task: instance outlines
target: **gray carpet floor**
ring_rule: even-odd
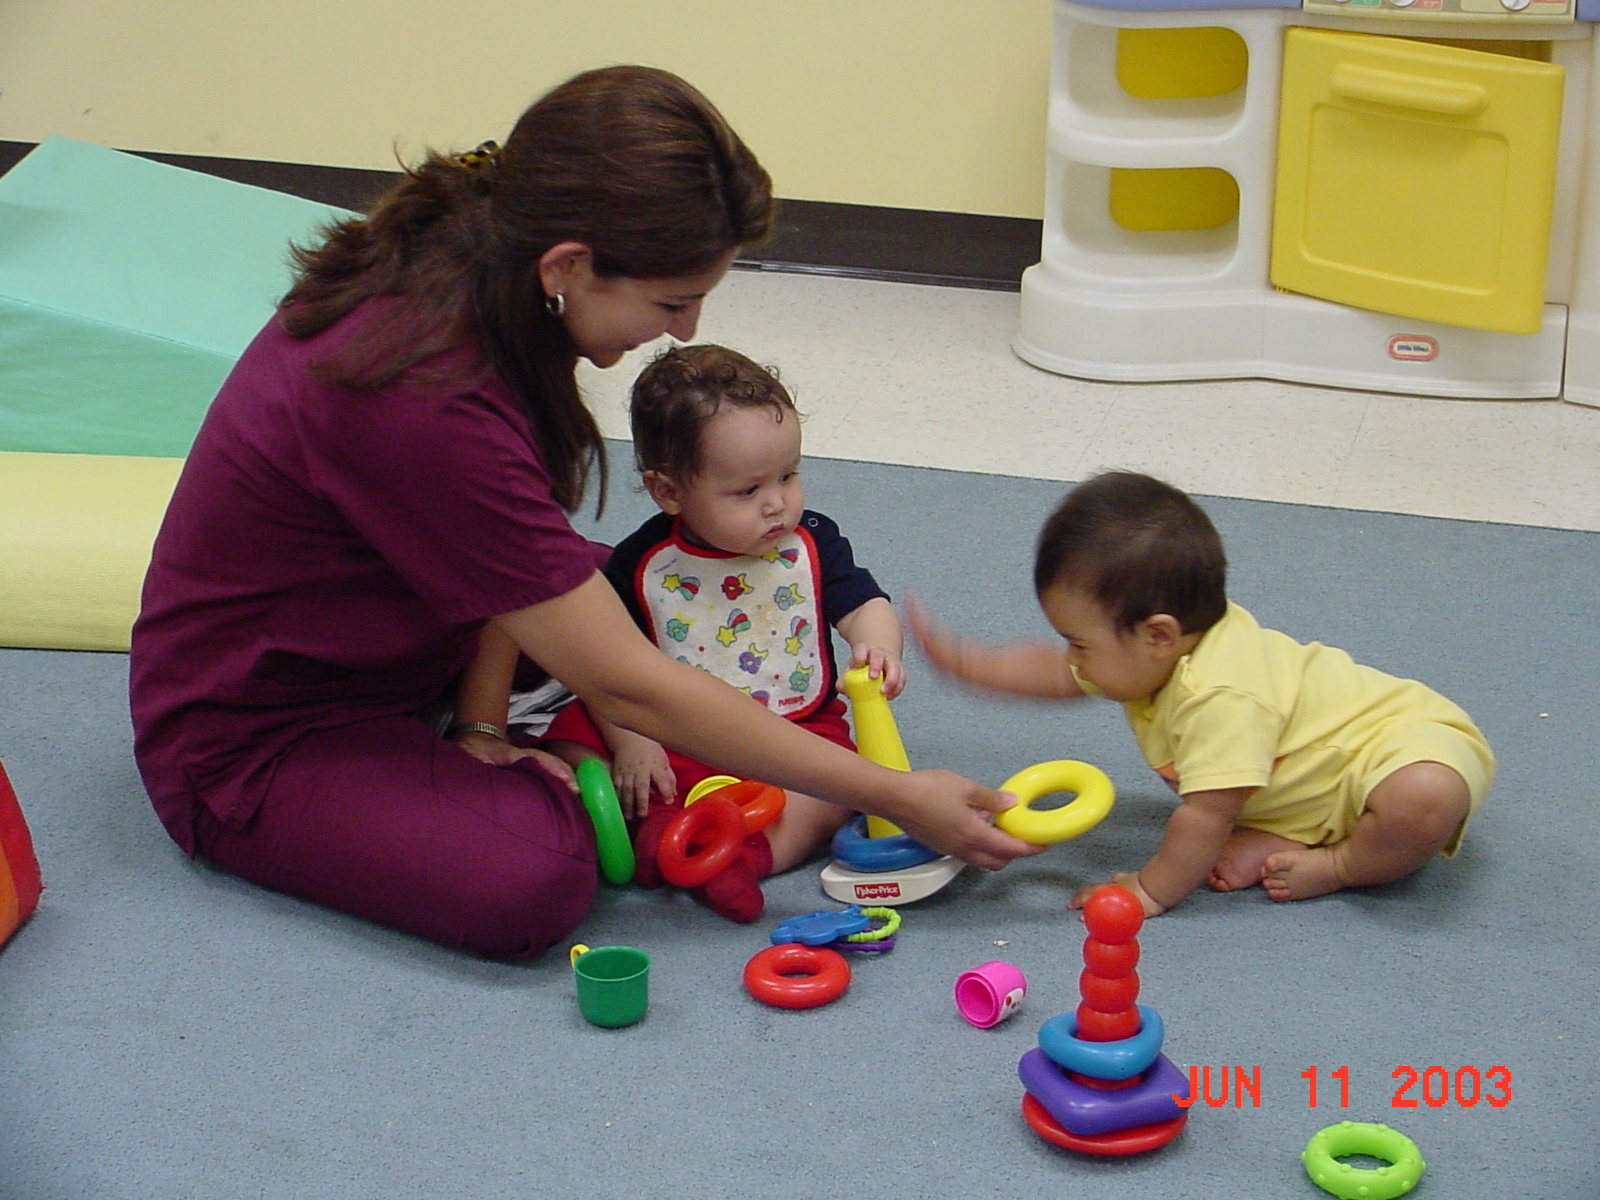
[[[1076,1005],[1082,925],[1064,906],[1074,886],[1138,864],[1157,845],[1171,798],[1140,762],[1117,708],[1101,702],[1065,708],[984,698],[938,681],[918,659],[896,716],[914,766],[945,766],[995,784],[1032,761],[1074,756],[1102,766],[1120,789],[1116,810],[1091,833],[993,876],[969,870],[938,896],[907,908],[897,949],[857,965],[849,994],[829,1007],[795,1013],[760,1006],[741,990],[740,970],[781,918],[828,906],[812,865],[769,882],[767,914],[752,928],[731,925],[679,895],[605,887],[580,939],[640,946],[653,957],[651,1011],[636,1027],[606,1032],[581,1021],[563,946],[530,966],[494,965],[256,888],[181,857],[154,821],[131,762],[123,655],[0,650],[0,751],[32,826],[48,889],[37,915],[0,954],[0,1196],[7,1200],[167,1200],[558,1197],[598,1200],[808,1196],[851,1199],[1067,1196],[1109,1200],[1320,1197],[1297,1159],[1311,1133],[1338,1120],[1386,1122],[1413,1137],[1429,1163],[1415,1196],[1436,1199],[1597,1197],[1595,869],[1589,851],[1600,753],[1593,682],[1600,632],[1593,615],[1600,535],[1203,498],[1230,545],[1233,596],[1268,624],[1434,685],[1473,713],[1500,755],[1499,781],[1459,856],[1393,885],[1276,907],[1260,892],[1199,895],[1144,928],[1141,1001],[1162,1013],[1174,1061],[1260,1075],[1260,1101],[1197,1106],[1181,1139],[1146,1157],[1100,1160],[1048,1146],[1021,1122],[1016,1064],[1044,1020]],[[1044,635],[1027,583],[1033,531],[1063,488],[1050,482],[812,460],[808,500],[836,517],[891,592],[915,591],[957,627],[998,636]],[[956,974],[993,957],[1020,965],[1031,985],[1022,1013],[989,1032],[965,1025],[950,1002]],[[1506,1067],[1510,1100],[1498,1106],[1415,1084],[1394,1103],[1404,1067],[1454,1080]],[[620,487],[596,536],[618,538],[644,514],[644,499]],[[1348,1067],[1348,1108],[1331,1072]]]

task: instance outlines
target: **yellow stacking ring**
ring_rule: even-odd
[[[1015,794],[1020,802],[997,816],[995,825],[1019,839],[1037,844],[1049,844],[1077,837],[1095,826],[1110,812],[1114,799],[1114,788],[1105,773],[1087,763],[1073,760],[1056,760],[1033,765],[1019,772],[1002,784],[1000,790]],[[1035,810],[1030,805],[1040,797],[1059,792],[1072,792],[1077,796],[1072,802],[1052,810]]]
[[[684,802],[686,807],[693,804],[707,794],[742,782],[740,778],[729,775],[712,775],[702,780],[693,787],[687,794]]]

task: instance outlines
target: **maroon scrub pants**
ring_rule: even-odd
[[[570,934],[589,909],[597,885],[593,828],[577,795],[531,762],[500,769],[472,759],[455,744],[440,739],[420,717],[384,717],[307,735],[282,757],[260,806],[241,829],[222,822],[201,804],[196,819],[198,855],[249,881],[494,959],[530,958]]]

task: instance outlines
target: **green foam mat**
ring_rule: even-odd
[[[342,210],[61,137],[49,137],[0,179],[0,450],[172,457],[185,455],[207,406],[239,354],[263,326],[290,282],[288,244],[313,239],[320,224],[348,215]]]

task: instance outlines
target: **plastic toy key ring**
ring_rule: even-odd
[[[1110,812],[1114,799],[1114,790],[1108,777],[1100,770],[1086,763],[1072,760],[1058,760],[1033,765],[1012,776],[999,789],[1019,796],[1019,803],[996,817],[996,826],[1020,839],[1037,844],[1049,844],[1077,837],[1095,826]],[[1072,792],[1077,795],[1073,801],[1056,809],[1040,811],[1031,807],[1032,802],[1042,796],[1058,792]]]
[[[1410,1138],[1383,1124],[1346,1122],[1324,1128],[1312,1136],[1301,1156],[1308,1175],[1320,1188],[1344,1200],[1393,1200],[1408,1193],[1419,1180],[1426,1166],[1417,1146]],[[1371,1169],[1359,1168],[1337,1160],[1351,1155],[1363,1155],[1382,1160],[1390,1165]]]
[[[607,881],[616,885],[625,884],[633,878],[636,864],[633,850],[609,772],[601,759],[590,758],[582,761],[575,770],[581,799],[593,823],[601,872]]]
[[[849,986],[851,975],[849,964],[841,954],[824,947],[790,943],[770,946],[754,955],[743,970],[743,982],[748,992],[756,999],[771,1006],[795,1009],[815,1007],[829,1003],[841,996]]]

